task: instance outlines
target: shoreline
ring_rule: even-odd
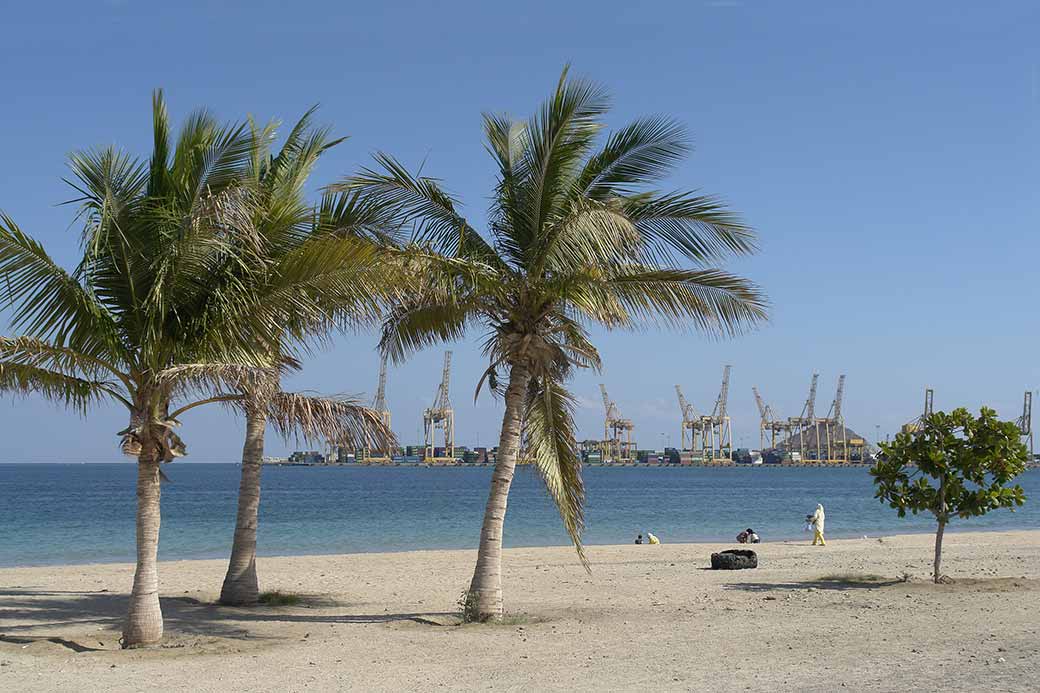
[[[257,559],[316,559],[334,557],[369,556],[398,556],[404,554],[419,554],[435,552],[476,552],[477,547],[447,547],[440,546],[426,548],[380,549],[346,552],[340,551],[297,553],[266,553],[258,547]],[[812,533],[806,532],[803,536],[772,539],[753,545],[739,545],[734,540],[705,538],[689,541],[666,542],[668,546],[750,548],[771,545],[797,545],[804,541],[810,541]],[[0,564],[0,578],[4,570],[59,568],[83,568],[93,566],[133,566],[133,555],[123,558],[82,562],[54,562],[19,564]],[[827,542],[835,542],[896,539],[906,537],[935,536],[935,531],[915,530],[890,533],[858,534],[839,533],[828,534]],[[1036,532],[1040,542],[1040,528],[1011,529],[1007,528],[961,528],[949,524],[945,530],[945,535],[973,534],[986,535],[1025,532]],[[159,564],[192,562],[227,561],[230,555],[230,545],[226,554],[177,558],[159,559]],[[526,544],[505,546],[502,551],[574,549],[571,543],[553,544]],[[617,548],[629,546],[631,544],[603,543],[584,543],[584,548]]]

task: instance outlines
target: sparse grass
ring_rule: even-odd
[[[857,573],[841,573],[837,574],[826,575],[819,578],[819,582],[828,583],[833,583],[847,585],[860,585],[885,582],[886,578],[877,574]]]
[[[275,590],[261,593],[258,599],[259,603],[269,606],[293,606],[301,603],[302,599],[299,595]]]

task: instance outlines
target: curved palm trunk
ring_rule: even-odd
[[[160,523],[160,478],[159,465],[154,444],[149,440],[144,440],[138,459],[136,529],[137,561],[127,618],[123,629],[122,644],[123,648],[134,648],[158,643],[163,637],[163,618],[158,596],[157,552]]]
[[[256,541],[260,495],[262,458],[264,450],[264,437],[267,418],[260,407],[249,407],[246,418],[246,434],[242,457],[240,484],[236,525],[231,556],[219,599],[220,604],[244,606],[257,604],[259,591],[256,569]]]
[[[503,613],[501,574],[501,557],[503,529],[509,491],[514,474],[521,430],[521,419],[530,377],[526,366],[515,365],[511,368],[509,384],[505,396],[505,408],[496,463],[493,474],[481,532],[476,566],[466,598],[464,616],[467,621],[483,621],[500,618]]]

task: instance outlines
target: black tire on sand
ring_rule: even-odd
[[[757,555],[754,551],[748,550],[728,550],[718,553],[711,554],[711,568],[715,570],[729,570],[752,569],[757,568],[758,564]]]

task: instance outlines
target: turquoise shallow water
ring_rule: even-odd
[[[730,541],[743,527],[753,527],[765,541],[805,537],[803,519],[820,501],[826,506],[829,538],[929,531],[933,525],[924,517],[902,519],[875,499],[866,469],[754,468],[585,468],[588,501],[586,542],[590,544],[628,543],[640,532],[653,531],[665,541]],[[489,468],[442,468],[274,467],[264,468],[258,552],[265,555],[282,555],[475,547],[491,472]],[[0,566],[133,561],[134,467],[132,463],[88,465],[0,464]],[[231,543],[239,469],[235,464],[174,464],[165,468],[173,483],[164,485],[160,559],[225,558]],[[556,512],[532,468],[520,468],[511,493],[505,539],[507,546],[568,544]],[[954,523],[953,530],[1040,529],[1040,470],[1029,470],[1019,479],[1029,499],[1023,508]]]

